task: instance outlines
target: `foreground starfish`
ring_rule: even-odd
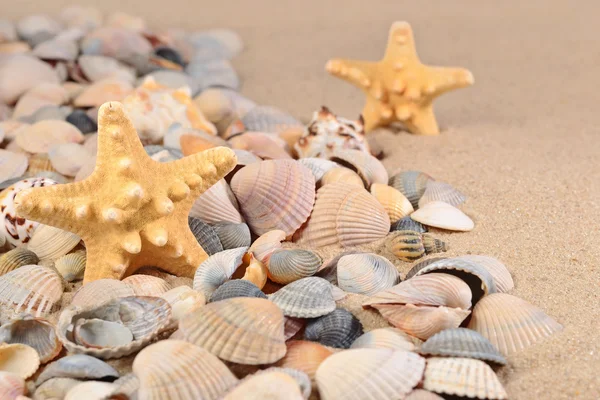
[[[472,85],[475,81],[470,71],[460,68],[447,68],[426,66],[421,63],[416,53],[412,29],[407,22],[396,22],[391,26],[386,52],[383,59],[378,62],[333,59],[325,65],[328,72],[349,82],[363,89],[367,97],[363,113],[366,131],[398,121],[403,123],[410,132],[431,135],[440,133],[432,108],[432,100],[447,91]]]
[[[97,165],[91,176],[80,182],[21,191],[15,200],[18,215],[76,233],[84,240],[87,250],[87,264],[83,283],[103,278],[121,279],[143,266],[155,266],[176,275],[192,277],[198,266],[207,256],[188,227],[188,214],[195,199],[229,172],[236,164],[236,157],[232,150],[220,147],[167,163],[156,162],[147,155],[130,120],[125,114],[121,103],[113,102],[103,104],[99,111],[99,123]]]

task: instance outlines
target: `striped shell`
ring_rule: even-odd
[[[313,252],[308,250],[296,249],[290,250],[278,250],[271,254],[267,265],[269,277],[272,281],[282,284],[288,284],[299,279],[314,275],[322,264],[322,260],[320,256]]]
[[[212,224],[212,226],[216,232],[224,250],[242,247],[247,247],[251,245],[251,234],[248,226],[244,223],[219,222]]]
[[[248,376],[222,398],[225,400],[261,400],[265,399],[274,400],[300,400],[304,399],[298,383],[292,376],[281,371],[275,370],[261,371]]]
[[[346,255],[340,258],[337,264],[337,285],[343,290],[347,292],[371,295],[385,289],[390,288],[395,285],[400,281],[400,276],[394,265],[384,257],[375,254],[363,253]]]
[[[55,267],[60,274],[66,282],[72,282],[78,280],[82,280],[83,278],[86,266],[86,253],[82,251],[78,251],[73,253],[67,254],[59,258],[55,262]]]
[[[348,168],[339,166],[329,169],[323,176],[320,181],[321,186],[336,183],[342,183],[362,188],[364,188],[364,183],[360,176],[355,172]]]
[[[0,371],[0,398],[7,400],[15,400],[26,393],[26,388],[24,379],[17,375],[9,372],[4,371]]]
[[[445,242],[442,241],[433,237],[429,234],[406,230],[404,231],[396,231],[391,233],[386,243],[389,250],[399,259],[406,262],[410,262],[420,258],[427,254],[443,252],[447,251],[448,247]]]
[[[53,378],[61,377],[63,378],[86,379],[97,379],[118,378],[119,374],[112,366],[96,358],[83,354],[76,354],[61,358],[47,365],[39,376],[35,382],[37,386]]]
[[[26,265],[35,265],[39,263],[39,259],[35,253],[22,247],[18,247],[11,250],[4,254],[0,258],[0,275],[3,275],[12,271]]]
[[[198,243],[209,256],[217,253],[223,251],[223,247],[217,233],[213,227],[207,224],[198,218],[188,217],[188,224],[191,231]]]
[[[500,261],[494,257],[479,255],[464,255],[457,258],[474,262],[488,270],[492,276],[496,287],[497,292],[502,293],[508,292],[514,288],[514,283],[511,275],[506,266]]]
[[[226,181],[222,179],[205,191],[194,203],[190,211],[190,216],[198,218],[204,222],[210,224],[223,221],[238,223],[244,222],[239,211],[237,202],[229,186]]]
[[[111,279],[101,279],[87,283],[79,288],[75,293],[71,301],[71,305],[85,308],[89,308],[99,304],[102,304],[110,300],[123,297],[134,296],[135,294],[132,288],[122,281]]]
[[[178,286],[162,294],[160,297],[166,300],[171,307],[172,320],[178,321],[185,315],[197,307],[203,306],[206,302],[205,296],[202,293],[198,292],[187,286]]]
[[[395,222],[402,218],[411,214],[414,210],[409,200],[400,192],[396,189],[384,183],[375,183],[371,185],[370,192],[380,203],[386,211],[391,221]]]
[[[20,312],[35,313],[36,317],[44,316],[53,311],[54,306],[58,304],[63,293],[63,283],[62,279],[54,269],[36,265],[27,265],[19,268],[0,277],[0,303],[8,306],[16,313]]]
[[[305,326],[306,320],[301,318],[288,317],[284,317],[285,321],[284,326],[284,334],[286,341],[287,341],[297,335]]]
[[[318,318],[309,320],[306,325],[304,337],[306,340],[315,341],[325,346],[348,349],[356,339],[363,334],[363,327],[359,320],[347,310],[337,307],[334,311]]]
[[[356,171],[363,181],[364,185],[368,188],[375,183],[387,184],[388,180],[388,174],[385,168],[381,162],[371,155],[360,150],[348,149],[338,149],[333,152],[333,155],[329,157],[329,159]]]
[[[193,284],[193,289],[203,293],[207,299],[216,289],[225,282],[229,280],[238,267],[242,264],[242,259],[249,248],[242,247],[240,248],[226,250],[211,256],[200,264],[195,274]]]
[[[389,185],[393,187],[405,195],[415,209],[418,207],[418,202],[424,193],[428,182],[434,180],[431,176],[419,171],[403,171],[392,176],[389,180]]]
[[[454,329],[446,329],[432,336],[423,344],[419,350],[420,354],[439,356],[472,358],[503,365],[507,364],[506,360],[488,340],[476,331],[464,328],[456,328]]]
[[[425,225],[453,231],[471,231],[474,227],[474,222],[465,214],[457,208],[449,204],[439,201],[430,201],[421,208],[411,214],[411,218]]]
[[[253,131],[271,133],[278,133],[288,129],[297,127],[303,129],[304,125],[289,114],[271,106],[255,106],[244,115],[241,120],[246,127],[248,131]]]
[[[156,297],[160,296],[168,291],[172,288],[170,284],[163,279],[149,275],[135,274],[123,279],[122,282],[127,284],[133,291],[135,296],[149,296]]]
[[[212,293],[209,303],[237,297],[253,297],[267,299],[267,296],[253,283],[247,280],[236,279],[228,281],[223,284]]]
[[[231,187],[240,205],[243,215],[252,231],[259,235],[275,229],[283,230],[287,236],[292,234],[306,221],[312,210],[315,198],[315,180],[310,170],[296,161],[290,160],[268,160],[246,166],[235,174],[231,182]]]
[[[30,317],[23,318],[25,319],[14,320],[0,328],[0,343],[9,343],[7,344],[19,343],[30,346],[35,349],[40,358],[40,362],[44,364],[56,357],[60,352],[62,348],[62,344],[58,339],[53,325],[46,321],[39,319],[34,319]]]
[[[300,244],[304,244],[314,248],[336,244],[346,247],[364,244],[380,239],[388,233],[390,224],[389,217],[381,205],[366,190],[340,183],[325,185],[318,190],[316,202],[312,213],[304,229],[295,236]]]
[[[418,204],[420,209],[428,203],[434,201],[441,201],[456,207],[461,204],[466,200],[466,196],[449,184],[438,181],[428,181],[425,191],[421,197]]]
[[[287,349],[286,355],[282,359],[278,361],[276,365],[280,367],[295,369],[306,373],[309,377],[314,386],[316,372],[319,366],[325,359],[333,354],[331,350],[324,346],[315,342],[299,340],[291,340],[286,343]]]
[[[406,275],[405,279],[407,280],[415,276],[420,270],[433,263],[442,260],[449,258],[450,257],[440,257],[442,256],[437,257],[433,256],[435,257],[430,257],[417,262],[413,265]]]
[[[320,158],[310,157],[301,158],[297,161],[299,162],[311,170],[315,178],[315,181],[319,181],[329,170],[339,166],[335,162]]]
[[[280,308],[285,316],[304,318],[313,318],[328,314],[335,310],[336,306],[332,293],[331,284],[327,281],[318,277],[307,277],[293,282],[283,287],[273,294],[269,296],[269,299]]]
[[[71,232],[47,225],[39,225],[36,229],[26,247],[38,256],[40,260],[54,260],[70,252],[82,240],[79,236]]]
[[[133,372],[128,374],[124,375],[112,383],[114,387],[113,396],[116,398],[120,398],[115,395],[124,395],[128,399],[135,399],[137,395],[139,389],[140,383],[139,379]]]
[[[483,297],[474,308],[468,327],[484,336],[499,350],[502,355],[507,356],[518,352],[563,329],[562,326],[538,308],[519,298],[505,293],[496,293]]]
[[[36,372],[40,365],[40,359],[35,349],[24,344],[16,343],[14,344],[4,344],[0,345],[0,371],[12,373],[19,376],[24,379],[28,378]]]
[[[184,317],[180,322],[179,328],[185,340],[204,348],[221,359],[237,363],[252,365],[274,363],[283,357],[286,351],[284,333],[284,318],[280,310],[271,302],[264,299],[263,298],[233,298],[211,303],[192,312]]]
[[[415,344],[420,343],[420,340],[407,334],[400,329],[387,327],[389,328],[383,328],[375,329],[365,333],[356,339],[352,344],[350,348],[385,348],[394,350],[415,351],[416,347]]]

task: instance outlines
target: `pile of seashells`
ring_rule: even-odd
[[[514,282],[504,263],[490,256],[442,257],[449,245],[436,237],[435,230],[471,231],[475,223],[458,207],[467,199],[459,190],[420,171],[401,171],[391,175],[371,151],[361,122],[338,117],[323,106],[307,126],[279,108],[259,105],[238,93],[239,79],[229,60],[243,49],[241,39],[228,29],[189,33],[179,30],[151,31],[141,18],[117,12],[105,18],[95,9],[76,6],[65,9],[58,18],[35,14],[14,23],[0,19],[0,187],[0,242],[4,253],[0,258],[0,400],[87,399],[191,400],[200,399],[437,399],[451,395],[482,399],[504,399],[508,397],[494,371],[507,363],[507,358],[563,328],[534,305],[509,294]],[[148,265],[122,281],[103,279],[81,284],[86,265],[85,244],[73,233],[21,218],[15,213],[14,198],[22,189],[85,179],[95,168],[97,108],[107,101],[122,101],[147,151],[156,161],[166,162],[216,146],[228,146],[236,151],[238,166],[195,201],[187,226],[210,257],[199,266],[193,279],[174,276]],[[381,328],[363,327],[365,320],[378,319]]]

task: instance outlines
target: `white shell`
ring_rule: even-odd
[[[386,258],[375,254],[363,253],[346,255],[339,259],[337,265],[337,276],[338,286],[343,290],[347,292],[371,295],[385,289],[390,288],[398,283],[400,276],[394,265]]]
[[[204,223],[215,223],[225,221],[236,223],[244,222],[238,208],[238,203],[229,186],[223,178],[202,194],[194,203],[190,212],[190,216],[201,219]]]
[[[75,234],[49,225],[39,225],[36,229],[29,242],[26,247],[38,256],[40,260],[54,260],[70,252],[81,240],[81,238]]]
[[[72,177],[76,176],[78,171],[87,163],[92,155],[88,152],[84,146],[76,143],[68,143],[64,144],[53,145],[48,151],[48,156],[52,165],[57,171],[63,175]]]
[[[36,265],[27,265],[12,271],[0,277],[0,303],[10,306],[15,313],[21,311],[33,314],[35,309],[35,316],[38,317],[46,315],[53,311],[54,306],[58,304],[63,292],[63,284],[62,277],[53,269]]]
[[[196,271],[194,278],[193,289],[202,293],[208,297],[222,284],[230,278],[236,270],[242,263],[242,259],[248,248],[243,247],[222,251],[211,256],[202,263],[200,265]]]
[[[28,160],[26,156],[22,154],[0,149],[0,182],[19,177],[23,175],[27,169],[28,165]]]
[[[426,204],[410,215],[412,219],[425,225],[448,230],[457,231],[471,231],[474,227],[474,223],[469,217],[460,210],[446,203],[439,201],[431,201]]]

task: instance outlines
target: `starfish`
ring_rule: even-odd
[[[391,27],[386,51],[382,60],[375,62],[335,59],[328,61],[326,68],[328,72],[357,86],[365,92],[367,98],[363,111],[366,132],[381,126],[385,126],[397,121],[403,123],[408,130],[414,133],[431,135],[438,134],[439,130],[432,107],[432,101],[438,96],[448,91],[472,85],[474,81],[472,73],[464,68],[433,67],[422,64],[417,55],[412,30],[408,22],[395,22]]]
[[[101,106],[99,113],[98,151],[95,171],[86,179],[79,182],[22,190],[15,199],[18,215],[75,233],[83,239],[87,250],[87,263],[83,283],[104,278],[122,279],[143,266],[155,266],[175,275],[192,277],[200,263],[208,257],[188,227],[188,214],[196,198],[228,173],[236,164],[235,152],[222,146],[167,163],[156,162],[147,155],[131,122],[119,102],[109,102]]]

